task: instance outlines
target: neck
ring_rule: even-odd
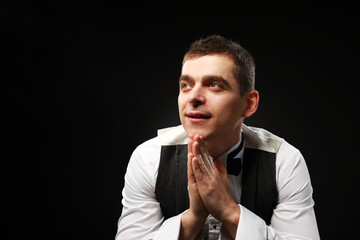
[[[226,152],[239,141],[240,141],[241,135],[241,124],[238,128],[234,129],[233,130],[230,134],[228,133],[223,133],[223,134],[211,137],[209,139],[205,139],[205,143],[208,150],[212,157],[216,159]]]

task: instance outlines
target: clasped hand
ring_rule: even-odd
[[[206,147],[203,137],[198,135],[193,136],[189,136],[188,149],[188,188],[190,203],[190,207],[189,209],[193,214],[201,219],[205,219],[210,213],[227,227],[234,223],[237,224],[239,218],[240,210],[239,206],[235,203],[230,194],[230,186],[226,169],[221,162],[220,159],[213,160]],[[227,230],[231,232],[232,228]]]

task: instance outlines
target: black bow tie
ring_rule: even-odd
[[[242,150],[244,141],[244,136],[242,132],[241,141],[241,142],[237,148],[227,155],[226,161],[227,169],[227,173],[231,175],[239,175],[241,171],[242,167],[241,158],[235,158],[241,150]]]

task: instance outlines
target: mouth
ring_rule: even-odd
[[[196,123],[200,123],[205,121],[211,118],[211,114],[202,112],[188,112],[187,114],[186,112],[186,117],[192,122]]]

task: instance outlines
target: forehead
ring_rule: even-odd
[[[189,75],[193,78],[200,78],[206,75],[214,75],[221,76],[227,80],[235,80],[233,74],[235,66],[233,60],[228,57],[224,55],[204,55],[206,56],[201,56],[197,58],[191,59],[186,60],[183,65],[182,70],[182,74],[185,75],[185,74]]]

